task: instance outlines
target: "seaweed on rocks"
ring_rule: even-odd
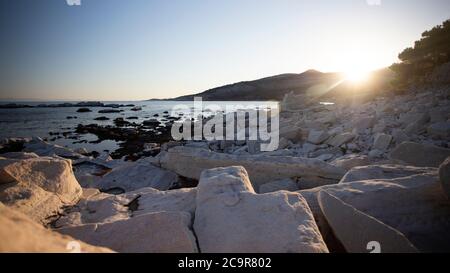
[[[19,139],[17,140],[10,140],[6,143],[2,144],[2,146],[0,146],[0,154],[12,152],[20,152],[24,149],[24,145],[25,141]]]
[[[159,153],[159,149],[154,149],[147,152],[143,146],[147,143],[153,143],[162,144],[171,140],[171,133],[172,121],[164,125],[166,126],[156,126],[156,124],[148,124],[144,125],[127,122],[121,118],[115,119],[115,126],[108,125],[104,126],[96,124],[83,125],[79,124],[74,133],[81,134],[91,134],[96,135],[98,139],[96,142],[100,142],[106,140],[111,140],[119,142],[120,148],[111,153],[111,157],[115,159],[121,158],[125,156],[125,160],[136,160],[144,156],[153,156]]]

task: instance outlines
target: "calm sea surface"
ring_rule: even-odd
[[[14,137],[29,137],[38,136],[42,138],[47,138],[50,142],[75,149],[83,147],[91,151],[96,151],[100,152],[104,150],[113,151],[118,148],[118,142],[107,140],[97,144],[87,143],[73,143],[85,140],[88,142],[95,141],[98,137],[89,134],[81,135],[77,140],[64,138],[52,140],[54,137],[51,133],[73,132],[77,125],[81,124],[85,125],[94,123],[101,125],[112,125],[115,118],[121,117],[125,119],[129,117],[137,117],[137,120],[129,120],[132,122],[141,123],[145,120],[152,119],[154,114],[160,114],[156,119],[161,119],[164,111],[171,113],[172,108],[177,105],[183,104],[189,107],[193,107],[193,102],[167,101],[113,101],[115,102],[101,101],[105,104],[113,103],[116,104],[132,104],[142,107],[142,111],[131,111],[132,107],[124,107],[116,108],[124,111],[119,113],[98,113],[99,110],[109,109],[105,107],[87,107],[93,112],[81,113],[76,112],[81,107],[35,108],[0,109],[0,139]],[[215,104],[220,106],[225,110],[225,105],[242,105],[246,107],[253,105],[260,106],[265,104],[262,102],[203,102],[204,107],[210,104]],[[25,102],[21,101],[15,103],[28,105],[49,104],[58,104],[64,102]],[[98,121],[94,119],[102,116],[109,117],[108,121]],[[76,117],[76,119],[67,119],[67,117]],[[0,104],[12,103],[8,102],[0,102]]]

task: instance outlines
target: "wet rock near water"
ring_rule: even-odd
[[[119,113],[123,111],[124,110],[112,109],[102,109],[104,110],[99,110],[98,113],[104,113],[102,114],[109,113]]]
[[[94,119],[94,120],[99,121],[104,121],[111,120],[107,117],[103,116],[95,118]]]
[[[125,156],[131,160],[136,160],[143,156],[152,156],[158,153],[156,150],[152,151],[145,151],[144,146],[147,143],[156,143],[161,144],[171,140],[171,125],[169,124],[164,127],[159,127],[161,128],[151,130],[139,124],[127,122],[121,118],[115,120],[116,125],[121,125],[119,126],[103,126],[95,124],[85,125],[78,125],[75,131],[78,134],[85,134],[89,133],[97,136],[99,142],[106,140],[111,140],[118,141],[120,148],[115,151],[110,155],[114,158],[121,158]]]
[[[75,112],[79,113],[83,113],[92,112],[92,110],[88,108],[80,108]]]

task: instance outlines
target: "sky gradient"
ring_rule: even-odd
[[[299,73],[311,68],[326,72],[335,72],[358,68],[367,70],[385,67],[396,61],[398,53],[418,39],[422,32],[450,18],[450,0],[330,0],[326,1],[260,0],[81,0],[81,6],[68,6],[65,0],[0,0],[0,34],[2,38],[0,45],[0,99],[79,100],[136,100],[173,97],[202,91],[225,84],[284,73]]]

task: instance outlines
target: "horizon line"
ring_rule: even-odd
[[[200,91],[195,91],[191,93],[182,94],[175,97],[156,98],[138,99],[76,99],[64,99],[60,98],[56,99],[30,98],[0,98],[0,102],[8,102],[6,101],[15,102],[70,102],[84,102],[82,101],[91,102],[99,101],[114,102],[135,102],[155,100],[170,100],[175,99],[179,97],[190,96],[214,89],[226,86],[244,82],[248,82],[255,81],[267,78],[290,74],[299,75],[303,74],[310,71],[316,72],[324,74],[344,74],[344,72],[328,71],[324,72],[317,69],[311,68],[312,69],[307,69],[302,72],[298,73],[292,72],[281,73],[276,75],[264,76],[259,78],[248,80],[243,80],[218,86],[213,87]],[[377,68],[370,71],[370,73],[385,69],[389,69],[389,66],[385,66]]]

